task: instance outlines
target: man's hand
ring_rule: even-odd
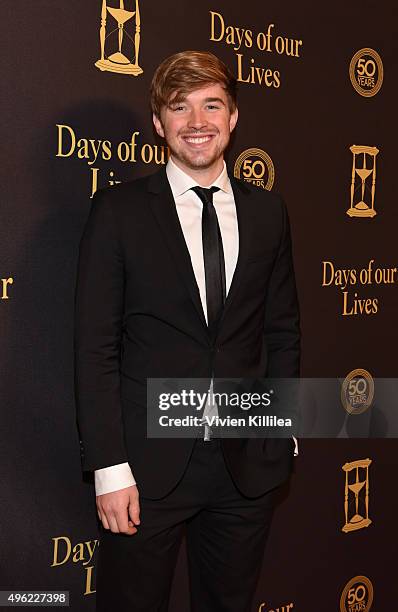
[[[137,531],[136,525],[140,525],[139,512],[140,514],[139,499],[139,493],[136,485],[112,492],[97,496],[96,500],[98,515],[105,529],[109,529],[115,533],[123,533],[129,535],[134,535]]]

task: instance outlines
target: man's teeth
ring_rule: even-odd
[[[199,144],[201,144],[210,140],[211,138],[211,136],[208,136],[204,137],[190,137],[186,138],[186,141],[190,143]]]

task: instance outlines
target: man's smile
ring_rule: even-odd
[[[215,136],[214,134],[192,134],[190,135],[182,136],[182,140],[190,145],[194,145],[196,147],[206,144],[212,140]]]

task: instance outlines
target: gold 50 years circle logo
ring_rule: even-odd
[[[363,48],[356,52],[350,62],[349,73],[351,82],[355,90],[361,95],[365,97],[371,97],[377,94],[381,87],[383,82],[383,74],[384,74],[382,61],[378,53],[374,50],[370,48]]]
[[[372,376],[367,370],[361,369],[355,369],[349,373],[342,384],[341,395],[341,401],[343,406],[348,413],[356,415],[363,413],[371,406],[374,395],[374,382]]]
[[[257,148],[251,148],[242,152],[236,160],[234,168],[234,176],[261,187],[267,190],[271,190],[275,177],[275,172],[273,163],[269,155],[261,149]]]
[[[340,604],[340,612],[369,612],[373,602],[373,587],[371,582],[366,576],[356,576],[347,583],[341,595]]]

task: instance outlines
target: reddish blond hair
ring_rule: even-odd
[[[150,100],[153,113],[159,118],[162,106],[167,106],[171,100],[178,102],[183,101],[187,94],[213,83],[218,83],[225,89],[229,102],[230,112],[234,111],[237,105],[237,80],[226,65],[212,53],[201,51],[185,51],[173,55],[167,58],[159,65],[154,74],[150,88]]]

